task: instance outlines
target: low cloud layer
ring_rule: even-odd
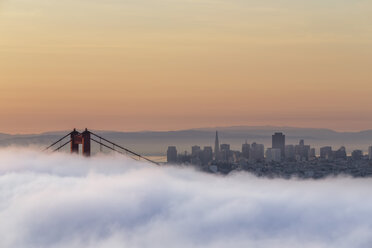
[[[53,247],[103,247],[245,247],[372,247],[372,179],[336,178],[314,181],[260,179],[245,173],[239,173],[225,177],[200,173],[191,169],[171,167],[158,167],[126,159],[122,157],[101,156],[88,159],[62,154],[45,154],[29,150],[7,149],[0,151],[0,247]]]

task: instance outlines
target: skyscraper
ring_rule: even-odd
[[[200,146],[194,145],[196,146],[192,146],[191,161],[191,163],[197,165],[201,163],[202,161],[202,152]]]
[[[242,145],[242,157],[247,158],[245,159],[249,159],[250,149],[250,144],[246,143],[248,142],[246,140],[245,144]]]
[[[204,165],[205,163],[205,165],[209,163],[209,162],[213,160],[213,154],[212,147],[210,146],[205,146],[203,150],[203,159],[202,161]]]
[[[361,150],[354,150],[352,153],[352,159],[355,160],[361,160],[363,156],[363,151]]]
[[[199,154],[201,151],[201,150],[200,146],[194,145],[196,146],[192,146],[192,156],[195,157],[199,156]]]
[[[262,161],[264,158],[264,145],[262,144],[258,144],[254,142],[253,144],[252,142],[250,153],[250,159],[254,161]]]
[[[370,146],[368,150],[369,160],[372,160],[372,146]]]
[[[220,160],[225,161],[229,161],[231,154],[230,145],[228,144],[221,144],[220,147],[220,152],[219,156]]]
[[[323,159],[329,159],[329,160],[333,158],[333,154],[332,147],[330,146],[324,146],[326,147],[321,147],[320,150],[320,158]]]
[[[274,133],[276,134],[272,135],[272,148],[280,149],[282,158],[284,158],[285,154],[285,135],[282,134],[284,133]]]
[[[301,139],[298,145],[295,146],[295,150],[296,158],[298,161],[308,161],[309,159],[310,149],[310,145],[305,145],[303,139]]]
[[[221,144],[220,149],[221,151],[226,150],[226,151],[230,151],[230,144]]]
[[[216,131],[215,141],[214,154],[215,159],[218,160],[219,156],[219,144],[218,131]]]
[[[175,146],[169,146],[167,152],[167,162],[170,163],[176,163],[177,161],[177,150]]]
[[[316,158],[316,152],[315,148],[311,148],[309,152],[309,159],[313,159],[312,160]]]
[[[285,159],[291,161],[295,159],[295,146],[293,145],[286,145],[285,148]]]
[[[269,162],[280,162],[281,160],[281,150],[277,148],[268,148],[266,151],[266,160]]]
[[[347,157],[346,148],[343,146],[341,146],[338,150],[334,151],[333,154],[334,159],[346,159]]]

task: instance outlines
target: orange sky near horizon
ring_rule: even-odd
[[[310,1],[300,0],[199,0],[140,0],[136,1],[40,0],[0,0],[0,132],[11,133],[29,133],[69,129],[73,127],[127,131],[150,130],[174,130],[199,127],[242,125],[268,125],[328,128],[339,130],[353,130],[372,129],[372,2],[364,0],[351,1],[319,0]]]

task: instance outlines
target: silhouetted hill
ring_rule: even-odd
[[[279,127],[267,126],[261,127],[238,126],[234,127],[225,127],[203,128],[174,131],[156,131],[134,132],[96,131],[99,134],[108,139],[140,153],[148,155],[160,155],[166,153],[167,146],[172,145],[176,145],[179,152],[190,151],[192,145],[209,146],[214,146],[215,131],[219,130],[220,143],[227,143],[231,144],[232,149],[241,150],[241,144],[247,140],[248,143],[256,142],[264,144],[267,147],[271,147],[271,135],[275,132],[282,132],[286,134],[286,144],[297,144],[300,139],[304,139],[306,143],[318,148],[326,145],[330,145],[336,148],[342,145],[346,146],[349,152],[354,149],[361,149],[367,152],[368,146],[372,145],[372,130],[366,130],[358,132],[338,132],[328,129],[297,128],[293,127]],[[13,145],[20,146],[36,146],[43,147],[48,145],[70,131],[59,131],[39,134],[19,135],[0,134],[0,146],[9,146]]]

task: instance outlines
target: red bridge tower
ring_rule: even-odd
[[[90,133],[86,128],[84,132],[80,133],[75,129],[71,132],[70,137],[71,135],[71,153],[79,153],[79,144],[82,144],[82,153],[83,155],[89,157],[91,154]]]

